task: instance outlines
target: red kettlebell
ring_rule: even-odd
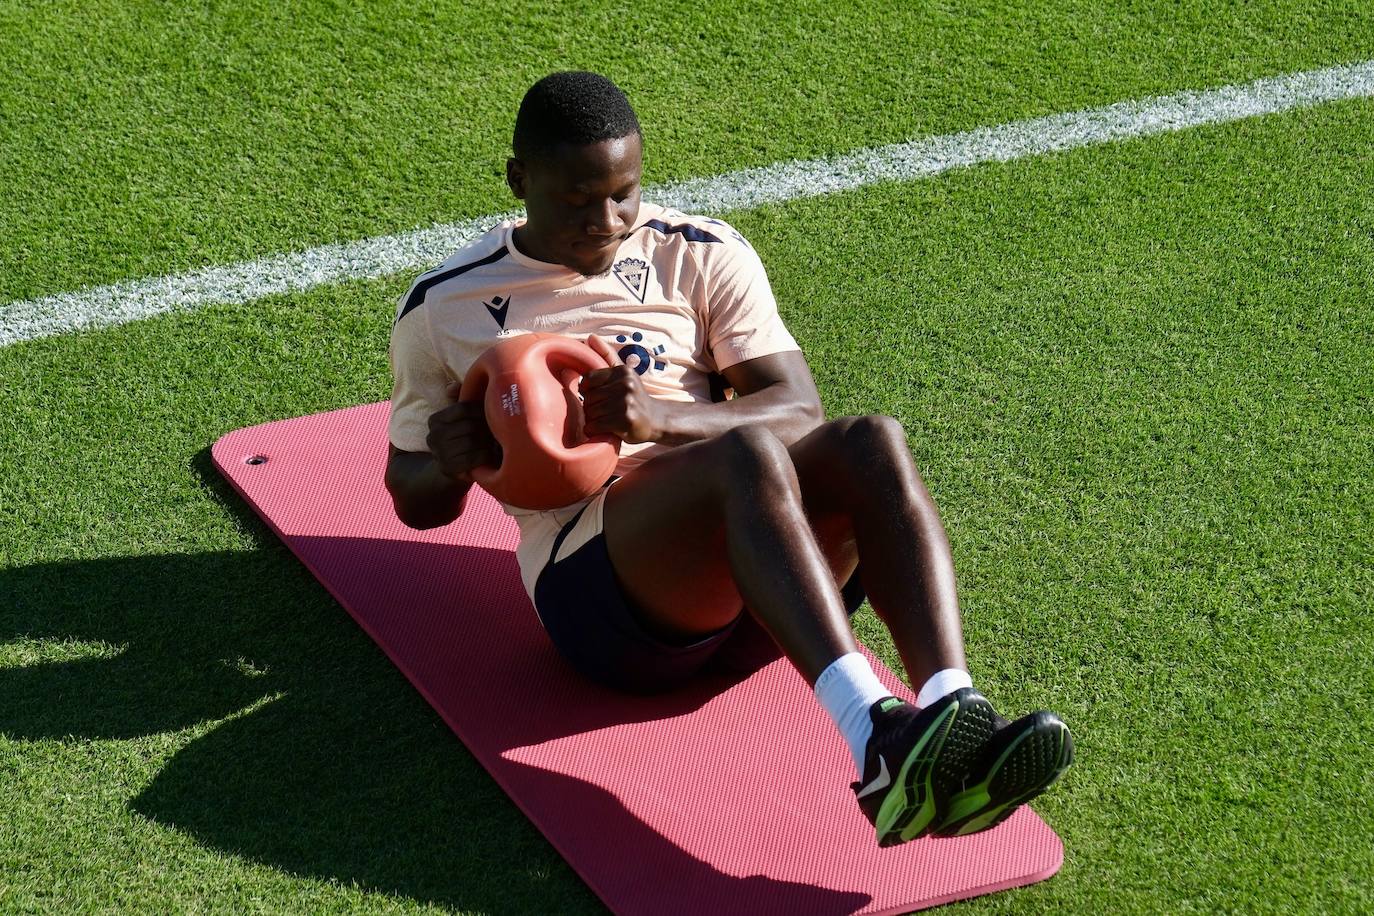
[[[611,436],[588,439],[583,432],[584,419],[576,387],[583,374],[608,367],[606,361],[582,341],[557,335],[536,333],[517,336],[494,344],[471,366],[460,388],[459,401],[483,401],[486,420],[503,453],[500,467],[485,466],[472,469],[473,479],[499,501],[521,508],[547,510],[571,504],[592,494],[611,476],[617,463],[620,441]]]

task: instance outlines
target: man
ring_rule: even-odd
[[[1008,724],[972,686],[965,662],[952,559],[939,515],[914,466],[901,425],[884,416],[826,420],[806,361],[779,316],[762,264],[746,241],[727,224],[640,203],[642,132],[625,95],[605,77],[578,72],[552,74],[528,90],[517,116],[506,180],[528,215],[495,228],[416,281],[400,302],[390,347],[395,380],[386,481],[400,519],[418,529],[449,523],[461,513],[475,467],[501,460],[478,403],[455,402],[462,375],[487,347],[515,333],[549,332],[584,338],[610,365],[582,379],[586,433],[623,440],[616,478],[587,500],[548,513],[507,508],[521,527],[521,575],[545,629],[563,657],[587,677],[630,691],[668,689],[697,673],[753,616],[807,681],[849,745],[860,778],[852,788],[881,845],[986,830],[1053,783],[1072,761],[1072,740],[1060,719],[1043,711]],[[859,651],[847,616],[843,590],[862,558],[862,588],[891,633],[918,694],[915,706],[889,696]],[[716,375],[737,394],[732,400],[711,396]]]

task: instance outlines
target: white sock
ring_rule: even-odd
[[[863,764],[866,745],[872,733],[872,722],[868,712],[873,703],[892,694],[878,680],[862,653],[854,652],[842,656],[830,664],[819,676],[814,687],[815,695],[849,745],[860,779],[863,778]]]
[[[944,696],[962,688],[972,687],[971,677],[966,670],[949,668],[938,671],[928,679],[919,692],[916,699],[917,708],[924,708]]]

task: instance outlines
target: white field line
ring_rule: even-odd
[[[1002,161],[1249,118],[1337,100],[1374,96],[1374,60],[1285,75],[1204,91],[1188,91],[863,150],[831,158],[787,162],[648,188],[644,197],[686,212],[721,214],[754,206],[843,191],[883,181],[907,181],[985,162]],[[88,328],[111,326],[167,312],[190,310],[205,305],[246,303],[265,296],[353,279],[368,279],[431,268],[488,227],[514,214],[504,213],[390,236],[326,245],[304,251],[162,277],[117,283],[0,306],[0,345]]]

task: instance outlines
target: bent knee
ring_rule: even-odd
[[[714,440],[714,453],[720,457],[716,467],[724,473],[720,480],[728,487],[746,483],[751,486],[787,485],[795,488],[795,473],[787,447],[779,438],[766,428],[759,426],[739,426],[724,433]]]
[[[845,452],[847,457],[855,459],[869,459],[886,454],[907,456],[910,452],[905,432],[900,422],[891,417],[882,415],[843,416],[826,425],[833,429],[833,440],[836,448]]]
[[[852,496],[868,490],[879,481],[895,478],[912,483],[920,483],[920,476],[915,466],[905,431],[899,421],[883,415],[846,416],[832,421],[825,428],[824,464],[831,479],[830,486],[846,491]]]

